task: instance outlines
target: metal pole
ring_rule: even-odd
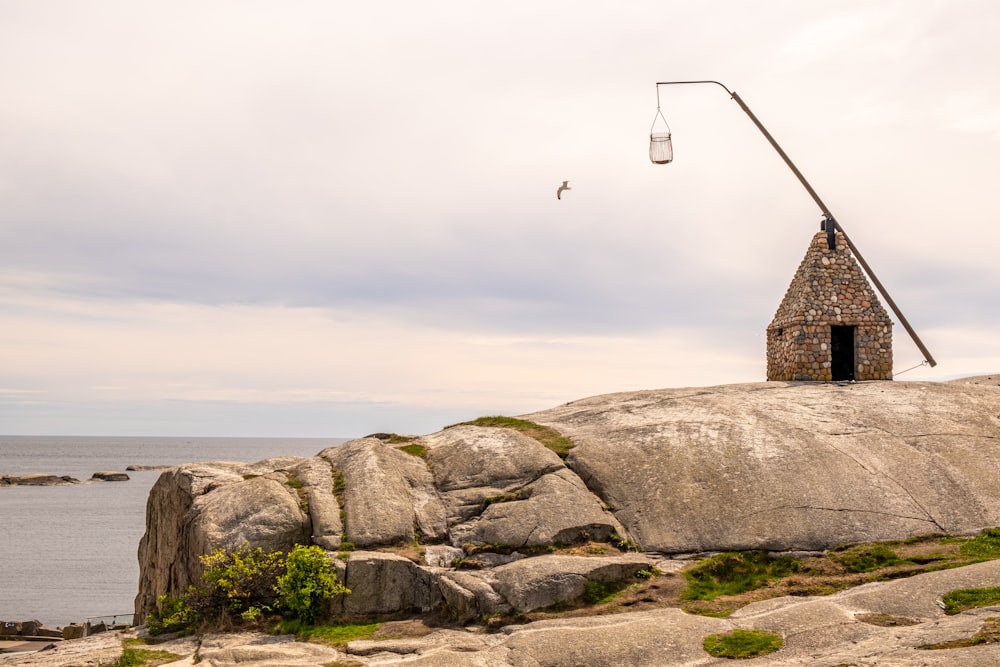
[[[844,230],[842,226],[834,217],[828,208],[802,174],[768,131],[739,96],[723,84],[713,80],[656,82],[659,103],[658,86],[663,85],[712,83],[723,88],[747,115],[784,161],[817,204],[824,216],[827,231],[839,229],[846,243],[873,283],[920,351],[929,365],[933,368],[937,363],[870,267]]]

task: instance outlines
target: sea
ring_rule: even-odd
[[[126,622],[130,621],[139,582],[138,545],[144,531],[147,495],[163,470],[127,471],[128,482],[87,482],[98,471],[126,471],[127,466],[167,466],[206,461],[254,462],[277,456],[314,456],[325,448],[345,443],[345,438],[110,437],[0,436],[0,475],[52,474],[69,476],[86,483],[63,486],[0,486],[0,622],[37,620],[52,628],[110,617]]]

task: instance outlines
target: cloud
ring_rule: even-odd
[[[329,425],[322,411],[341,416],[434,423],[467,411],[524,412],[590,394],[631,388],[762,379],[764,331],[820,221],[816,205],[737,105],[715,86],[673,86],[660,92],[663,111],[674,132],[675,163],[655,168],[646,159],[647,131],[656,107],[655,81],[717,78],[739,92],[819,192],[942,364],[929,378],[996,363],[988,341],[999,323],[987,307],[998,287],[994,256],[1000,233],[988,220],[997,155],[999,97],[982,84],[999,56],[1000,11],[989,2],[767,2],[696,5],[513,2],[492,8],[454,2],[343,5],[317,2],[122,3],[6,4],[0,11],[0,199],[0,342],[5,423],[32,433],[59,423],[81,432],[143,424],[116,406],[136,405],[156,435],[173,424],[253,435],[272,413],[277,424],[316,433]],[[902,367],[914,353],[897,326],[897,363]],[[34,399],[61,406],[57,412],[18,412]],[[567,178],[574,189],[558,202],[554,187]],[[107,416],[87,427],[86,412]]]

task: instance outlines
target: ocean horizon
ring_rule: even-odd
[[[138,586],[138,544],[145,530],[146,504],[150,490],[163,470],[126,471],[128,466],[168,466],[207,461],[253,462],[279,456],[314,456],[325,448],[341,444],[349,438],[134,437],[122,436],[0,436],[0,475],[51,474],[76,478],[82,483],[64,486],[22,486],[0,487],[0,621],[37,620],[52,628],[85,621],[89,618],[132,614]],[[97,471],[124,471],[130,479],[124,482],[88,482]]]

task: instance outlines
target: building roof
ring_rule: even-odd
[[[826,232],[820,231],[813,237],[805,256],[799,266],[769,327],[778,327],[797,322],[851,325],[863,321],[891,322],[889,317],[840,232],[836,233],[836,249],[829,249]]]

